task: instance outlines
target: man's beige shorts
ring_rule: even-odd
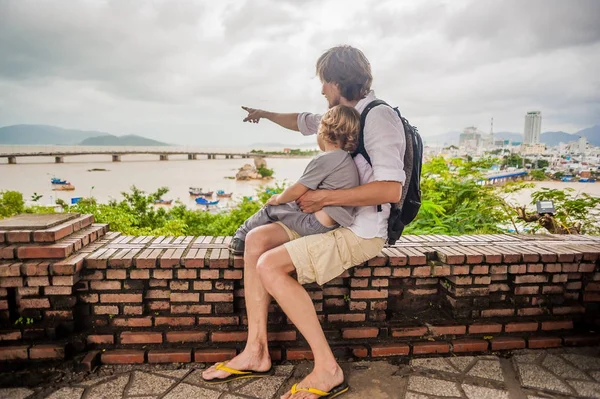
[[[385,243],[384,239],[379,237],[368,239],[360,238],[347,228],[339,228],[326,233],[300,237],[298,233],[290,229],[282,223],[276,222],[285,230],[291,240],[283,245],[287,250],[297,271],[297,276],[299,284],[308,284],[316,281],[320,286],[342,274],[345,270],[357,265],[361,264],[374,257],[381,251]]]

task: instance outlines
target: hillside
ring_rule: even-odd
[[[75,145],[87,138],[105,134],[101,132],[76,130],[70,129],[65,129],[53,126],[43,125],[11,125],[13,126],[0,127],[0,144],[17,145]]]
[[[122,137],[111,135],[103,135],[100,136],[88,138],[82,141],[79,145],[92,146],[168,146],[169,144],[146,138],[140,136],[132,135],[120,136]]]
[[[163,146],[168,144],[134,135],[116,136],[104,132],[69,129],[46,125],[14,125],[10,126],[0,127],[0,145],[104,145],[109,146],[113,145],[120,146]]]

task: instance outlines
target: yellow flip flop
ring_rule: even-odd
[[[328,392],[322,391],[318,389],[314,388],[298,388],[297,384],[292,385],[291,394],[294,395],[300,392],[306,392],[311,393],[317,395],[322,398],[327,399],[332,399],[341,395],[347,392],[349,388],[348,384],[345,381],[340,384],[332,389]]]
[[[207,380],[202,377],[203,382],[207,384],[221,384],[236,380],[242,379],[253,378],[259,378],[268,376],[273,375],[274,370],[272,366],[269,370],[264,372],[252,371],[243,371],[234,369],[226,366],[226,362],[222,362],[215,365],[216,370],[220,370],[231,374],[226,377],[222,378],[218,378]]]

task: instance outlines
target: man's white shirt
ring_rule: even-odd
[[[354,159],[359,172],[361,186],[362,185],[375,181],[389,181],[400,182],[403,187],[406,179],[403,162],[406,146],[403,125],[395,110],[385,105],[380,105],[370,110],[365,121],[364,134],[364,142],[365,148],[371,159],[372,167],[360,153]],[[377,237],[387,239],[387,222],[390,210],[390,204],[382,204],[382,211],[377,213],[377,206],[357,207],[354,223],[348,227],[358,236],[367,239]],[[301,113],[298,117],[298,125],[300,132],[304,135],[316,134],[320,123],[321,115],[309,113]],[[367,105],[377,98],[372,90],[367,96],[359,101],[355,107],[360,114]]]

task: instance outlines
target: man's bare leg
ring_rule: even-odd
[[[289,237],[283,228],[277,224],[269,224],[252,230],[247,236],[244,257],[244,291],[248,320],[248,337],[246,345],[243,351],[227,363],[228,367],[239,370],[266,371],[272,366],[268,351],[267,334],[267,326],[268,308],[271,301],[271,297],[262,285],[256,269],[257,262],[260,256],[267,251],[289,241]],[[217,369],[213,366],[203,372],[202,375],[205,379],[226,378],[230,373]]]
[[[296,270],[285,247],[281,246],[268,251],[258,259],[257,270],[264,287],[276,300],[282,309],[306,339],[314,356],[315,365],[313,371],[297,386],[305,388],[316,388],[324,391],[328,391],[342,383],[344,379],[343,373],[334,357],[320,324],[312,301],[305,289],[290,274]],[[319,398],[315,394],[303,393],[294,394],[293,399],[308,399]],[[281,398],[290,398],[292,394],[288,393]]]

